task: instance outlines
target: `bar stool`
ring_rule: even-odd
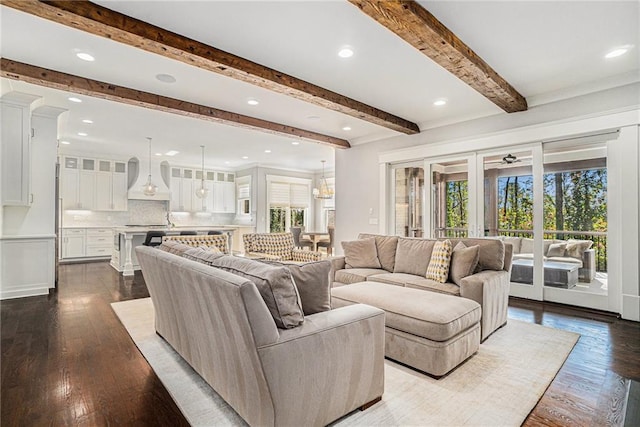
[[[180,235],[197,235],[197,232],[195,231],[189,230],[187,231],[182,231],[181,230]]]
[[[142,245],[154,247],[162,244],[162,238],[167,234],[163,231],[148,231],[146,235],[145,240]]]
[[[211,230],[206,234],[211,235],[221,235],[225,233],[223,231],[215,230]]]

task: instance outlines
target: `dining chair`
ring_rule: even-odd
[[[330,240],[322,240],[317,243],[317,248],[324,247],[327,251],[327,255],[330,256],[332,255],[333,244],[334,238],[334,227],[328,227],[329,239]]]
[[[311,251],[312,250],[313,250],[314,245],[313,241],[309,239],[305,239],[301,238],[302,228],[303,227],[291,227],[290,230],[293,235],[294,242],[294,246],[301,249],[304,247],[309,247]]]

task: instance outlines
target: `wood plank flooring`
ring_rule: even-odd
[[[168,393],[135,346],[111,309],[110,302],[146,297],[148,292],[139,273],[131,280],[125,280],[105,262],[61,265],[58,291],[47,296],[2,301],[0,305],[1,337],[1,409],[0,418],[2,426],[78,425],[97,426],[105,425],[170,426],[188,425]],[[581,333],[581,338],[556,378],[523,425],[530,426],[586,426],[619,425],[622,416],[623,403],[629,379],[640,381],[640,324],[621,320],[605,315],[559,305],[513,299],[509,312],[509,317]]]

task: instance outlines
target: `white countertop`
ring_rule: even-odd
[[[192,226],[170,227],[165,227],[149,226],[151,227],[142,226],[134,227],[131,226],[127,227],[113,227],[114,232],[119,233],[126,233],[131,234],[142,233],[146,233],[149,231],[163,231],[167,233],[172,233],[179,234],[183,230],[204,231],[215,230],[224,231],[228,231],[233,232],[238,227],[222,226]]]

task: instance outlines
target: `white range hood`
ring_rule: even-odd
[[[153,196],[149,196],[143,193],[143,187],[147,182],[149,170],[148,164],[148,160],[144,159],[139,159],[134,157],[128,161],[128,172],[129,176],[128,183],[128,199],[143,200],[149,200],[168,201],[171,197],[171,192],[165,180],[168,176],[164,177],[162,176],[160,163],[151,162],[151,171],[152,181],[157,187],[157,193]]]

